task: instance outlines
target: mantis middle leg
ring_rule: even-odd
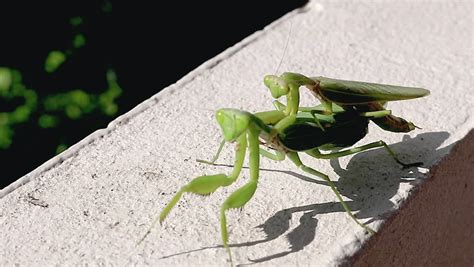
[[[393,159],[398,163],[403,166],[404,170],[406,168],[420,166],[424,163],[420,162],[410,163],[405,163],[400,160],[396,154],[385,142],[380,140],[376,142],[370,143],[366,145],[361,146],[352,148],[345,150],[331,153],[327,154],[322,154],[317,148],[306,152],[310,156],[320,159],[330,159],[337,158],[357,153],[374,148],[380,147],[384,147]]]
[[[196,159],[197,162],[205,164],[214,165],[220,155],[221,152],[223,148],[225,143],[226,143],[225,139],[223,139],[220,144],[218,149],[216,153],[210,161],[200,159]]]
[[[371,233],[375,233],[375,231],[368,226],[359,221],[353,214],[349,207],[348,206],[343,199],[341,195],[337,189],[334,184],[330,179],[329,176],[310,167],[303,164],[299,156],[296,152],[291,152],[287,154],[288,158],[300,169],[305,172],[323,179],[329,184],[331,189],[336,195],[343,208],[350,217],[359,225]]]

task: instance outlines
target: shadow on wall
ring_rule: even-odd
[[[425,175],[417,171],[417,168],[402,169],[391,157],[383,147],[353,155],[345,170],[341,168],[338,159],[331,159],[330,163],[339,178],[335,184],[340,193],[351,200],[346,202],[352,211],[356,213],[356,217],[360,219],[364,218],[381,217],[394,210],[394,204],[390,199],[396,195],[402,183],[416,184],[423,180]],[[299,206],[281,210],[277,212],[257,227],[262,229],[266,235],[264,239],[234,244],[229,247],[243,247],[256,245],[274,240],[284,235],[290,245],[288,250],[279,252],[256,259],[249,259],[250,263],[240,265],[248,265],[263,262],[282,257],[299,251],[314,241],[318,222],[317,215],[335,212],[345,212],[339,202],[328,202]],[[453,145],[437,149],[450,135],[446,132],[421,133],[414,138],[405,135],[402,142],[389,145],[403,161],[408,162],[422,161],[425,167],[429,168],[447,154]],[[317,181],[310,177],[290,171],[261,169],[265,171],[279,172],[289,174],[305,181],[328,186],[325,181]],[[212,246],[165,256],[161,258],[177,256],[212,248],[219,248],[223,246]],[[290,231],[291,217],[302,211],[303,213],[299,220],[299,224]]]
[[[397,194],[401,183],[408,183],[414,186],[420,182],[425,178],[424,174],[419,172],[417,168],[412,168],[404,169],[394,162],[390,155],[383,148],[368,151],[363,153],[356,154],[350,161],[345,170],[340,167],[338,159],[331,159],[330,163],[339,178],[336,185],[341,194],[357,203],[357,218],[365,218],[376,217],[393,209],[393,203],[389,200]],[[448,153],[452,146],[437,149],[450,135],[446,132],[437,132],[419,134],[415,138],[405,135],[402,142],[389,145],[395,151],[402,161],[409,163],[419,161],[423,162],[423,167],[430,168],[438,160]]]

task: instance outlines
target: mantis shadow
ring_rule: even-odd
[[[336,185],[340,193],[350,199],[358,203],[360,208],[356,218],[365,218],[384,217],[384,214],[390,213],[394,209],[394,205],[391,200],[398,192],[402,184],[406,184],[410,187],[418,184],[425,179],[425,174],[420,172],[418,168],[409,168],[405,169],[396,164],[386,150],[380,148],[357,154],[352,157],[345,170],[342,168],[338,159],[331,159],[330,164],[336,174],[339,178]],[[403,161],[409,163],[419,161],[423,162],[422,168],[429,168],[441,158],[446,155],[454,144],[449,146],[437,149],[450,135],[446,132],[422,133],[411,139],[409,135],[405,135],[402,142],[389,145],[401,159]]]
[[[358,219],[367,218],[383,218],[394,210],[394,204],[390,199],[396,195],[402,183],[407,183],[412,186],[424,179],[425,175],[414,168],[403,169],[392,159],[385,149],[379,148],[356,154],[350,160],[345,169],[341,167],[339,159],[331,159],[330,163],[334,171],[339,177],[338,181],[334,182],[339,192],[351,200],[346,202],[349,207],[355,214]],[[334,212],[345,212],[339,202],[328,202],[294,207],[278,211],[258,227],[264,231],[266,238],[261,240],[231,245],[233,246],[252,245],[256,243],[268,242],[286,234],[286,238],[290,245],[288,250],[279,252],[256,259],[249,259],[250,263],[245,265],[263,262],[286,256],[286,255],[300,251],[314,240],[318,221],[315,217],[316,215]],[[389,145],[406,162],[423,161],[423,167],[430,167],[441,158],[446,155],[454,144],[443,148],[437,149],[450,135],[446,132],[433,132],[420,134],[413,138],[406,134],[401,142]],[[288,171],[281,171],[306,181],[329,186],[325,181],[316,181],[307,176]],[[293,214],[303,212],[298,226],[289,232],[291,219]]]
[[[330,160],[330,164],[334,171],[340,178],[334,182],[339,192],[350,200],[345,202],[359,219],[366,218],[380,218],[394,210],[394,204],[389,200],[398,193],[401,183],[418,184],[424,177],[423,173],[418,172],[417,168],[402,169],[389,155],[385,149],[380,148],[358,153],[352,157],[344,170],[337,159]],[[275,213],[259,226],[265,234],[265,238],[241,243],[228,244],[231,248],[252,246],[274,240],[284,235],[289,244],[288,249],[255,259],[248,259],[250,263],[240,264],[241,266],[264,262],[283,257],[301,250],[314,241],[318,222],[316,215],[337,212],[345,212],[339,202],[328,202],[300,206],[284,209]],[[401,159],[408,162],[423,161],[423,167],[430,167],[450,151],[452,145],[439,149],[438,148],[450,135],[446,132],[433,132],[420,134],[413,138],[405,135],[402,142],[389,145],[399,155]],[[291,175],[299,179],[317,184],[329,186],[326,182],[315,180],[311,177],[291,171],[267,169],[261,169],[261,171],[279,172]],[[165,258],[192,253],[208,249],[222,248],[222,245],[204,247],[161,257]],[[292,216],[303,213],[299,220],[299,224],[290,231],[290,224]],[[229,165],[218,164],[224,167]]]

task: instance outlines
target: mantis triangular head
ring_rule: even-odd
[[[252,119],[252,115],[247,112],[235,109],[230,109],[224,108],[226,109],[219,109],[216,113],[216,118],[222,130],[224,137],[225,141],[231,142],[235,140],[248,129],[250,123]]]
[[[315,84],[315,81],[301,74],[296,73],[286,72],[280,76],[270,75],[266,75],[264,78],[264,82],[265,86],[269,89],[271,93],[274,98],[278,98],[289,93],[290,85],[298,87],[304,85],[311,85]]]

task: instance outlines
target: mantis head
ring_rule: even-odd
[[[265,86],[269,89],[271,93],[273,98],[278,98],[289,93],[289,86],[285,80],[277,76],[273,75],[266,75],[264,78],[264,82]]]
[[[224,139],[227,141],[233,141],[236,139],[247,130],[251,121],[252,117],[250,113],[243,111],[235,109],[229,109],[223,108],[225,109],[219,109],[216,113],[216,118],[221,128],[224,135]]]
[[[271,93],[274,98],[278,98],[289,93],[291,85],[297,87],[305,85],[314,85],[315,81],[301,74],[295,73],[285,72],[280,77],[273,75],[266,75],[264,78],[264,83]]]

